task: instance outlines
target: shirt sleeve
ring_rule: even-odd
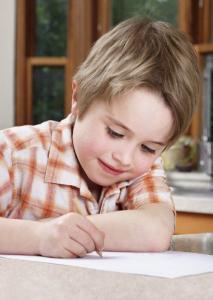
[[[134,181],[130,185],[128,189],[128,197],[126,205],[128,209],[138,209],[142,207],[144,203],[167,203],[171,208],[175,215],[175,208],[174,203],[172,199],[171,190],[167,184],[165,171],[163,169],[162,159],[158,158],[153,165],[149,171],[143,175],[139,177]]]
[[[10,206],[12,201],[13,187],[13,177],[12,166],[11,151],[7,146],[7,144],[3,142],[4,138],[2,140],[2,136],[0,133],[0,140],[1,138],[0,147],[0,216],[2,217],[6,217],[7,212]]]

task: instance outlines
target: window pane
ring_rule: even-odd
[[[33,113],[32,111],[33,119],[33,124],[37,124],[50,119],[55,120],[61,120],[64,115],[64,67],[34,67],[33,72]]]
[[[66,56],[66,50],[67,28],[68,4],[68,0],[53,0],[49,1],[40,0],[36,0],[36,24],[35,28],[36,32],[35,53],[36,56]]]
[[[211,72],[211,96],[210,94],[211,100],[211,108],[210,106],[211,111],[210,116],[211,114],[210,119],[210,141],[212,141],[213,143],[213,69]]]
[[[152,20],[159,20],[168,22],[176,26],[177,22],[178,0],[112,0],[112,26],[113,26],[126,19],[130,17],[136,16],[140,16],[148,18]]]

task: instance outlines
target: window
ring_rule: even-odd
[[[27,79],[31,89],[28,95],[31,105],[30,110],[32,111],[31,116],[31,123],[36,124],[48,119],[61,120],[65,113],[64,97],[65,93],[65,74],[68,63],[66,60],[67,52],[68,52],[67,41],[69,1],[67,0],[52,0],[50,1],[34,0],[31,7],[31,18],[28,18],[28,24],[31,29],[31,33],[29,41],[27,67]]]
[[[35,124],[50,119],[59,120],[70,112],[71,96],[71,83],[72,77],[77,67],[84,59],[94,41],[101,35],[108,30],[109,1],[95,0],[21,0],[17,0],[17,26],[16,81],[16,125],[29,124]]]
[[[135,16],[140,16],[154,20],[159,20],[168,22],[176,26],[177,25],[178,9],[178,0],[130,0],[112,0],[112,25],[116,24],[127,18]]]
[[[201,85],[203,88],[203,71],[205,63],[205,56],[208,54],[213,53],[213,43],[212,36],[213,30],[212,23],[213,1],[211,0],[199,1],[201,0],[179,0],[179,5],[180,9],[179,14],[179,25],[180,29],[186,32],[190,37],[192,41],[195,45],[198,55],[200,65],[201,75]],[[205,120],[203,120],[203,113],[205,104],[205,100],[201,95],[201,98],[198,109],[194,115],[191,126],[190,131],[191,136],[198,139],[201,137]]]

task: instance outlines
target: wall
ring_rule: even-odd
[[[15,88],[14,90],[15,80],[15,4],[16,0],[0,0],[0,129],[13,126],[14,124],[15,105],[14,104],[14,96]]]

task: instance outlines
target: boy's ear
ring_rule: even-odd
[[[77,115],[77,95],[78,85],[76,80],[73,80],[72,83],[72,93],[71,106],[71,110],[72,114]]]

